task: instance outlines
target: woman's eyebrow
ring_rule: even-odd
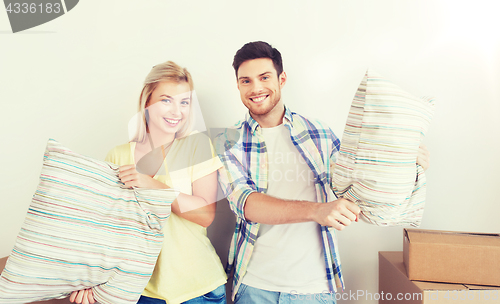
[[[170,96],[165,94],[161,94],[163,95],[160,95],[160,97],[164,96],[168,98],[173,98]]]

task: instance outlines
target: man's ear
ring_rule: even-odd
[[[285,85],[287,78],[287,76],[284,70],[280,75],[279,78],[280,88],[281,88]]]
[[[238,75],[238,71],[236,71],[236,75],[237,87],[239,91],[239,82]],[[239,68],[238,69],[239,71]]]

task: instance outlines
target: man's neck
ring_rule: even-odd
[[[284,115],[285,113],[285,108],[283,102],[280,100],[273,109],[269,112],[265,114],[261,115],[250,113],[253,119],[257,121],[261,128],[270,128],[275,127],[281,124],[282,124]]]

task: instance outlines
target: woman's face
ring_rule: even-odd
[[[189,114],[191,106],[191,94],[189,84],[186,82],[181,82],[165,81],[159,83],[155,90],[152,92],[151,97],[146,106],[149,114],[149,119],[148,124],[149,132],[155,132],[173,135],[182,128],[189,118]]]

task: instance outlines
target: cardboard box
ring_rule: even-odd
[[[412,280],[455,283],[500,286],[500,234],[469,233],[415,229],[404,229],[404,262],[408,276]]]
[[[403,261],[403,252],[398,252],[379,252],[379,304],[390,303],[419,304],[445,304],[464,303],[489,304],[500,303],[500,287],[479,286],[459,284],[412,281],[408,279]]]

